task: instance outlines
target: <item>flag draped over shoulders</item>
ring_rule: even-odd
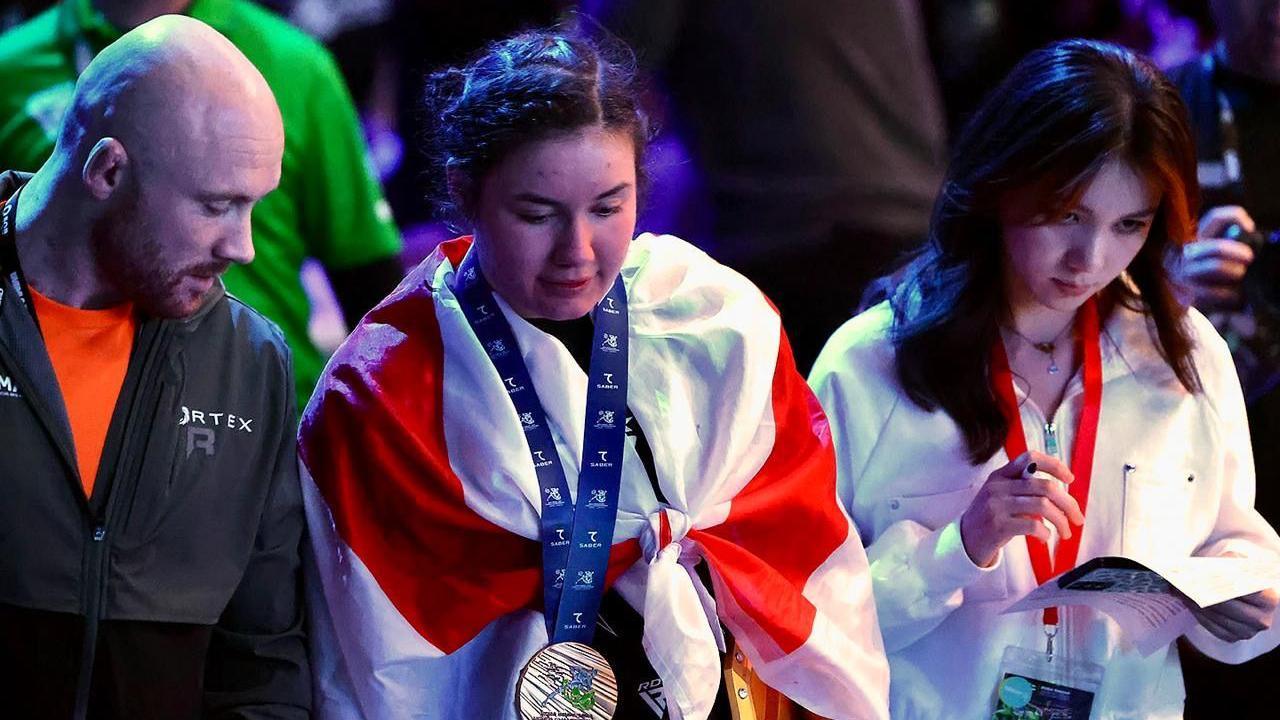
[[[749,282],[675,237],[644,235],[633,241],[622,271],[630,303],[629,408],[648,438],[665,503],[659,503],[633,447],[624,454],[620,505],[607,579],[645,618],[644,649],[663,683],[672,718],[700,719],[709,712],[720,678],[720,621],[730,630],[764,682],[821,715],[834,718],[884,718],[888,678],[861,541],[836,499],[834,456],[825,417],[794,366],[776,312]],[[538,517],[541,494],[521,424],[501,378],[474,337],[450,289],[452,275],[470,246],[464,238],[443,245],[362,321],[330,363],[304,415],[299,441],[311,542],[309,582],[319,717],[513,717],[515,676],[533,651],[545,644]],[[499,297],[548,418],[572,495],[580,465],[587,377],[562,345],[518,316]],[[692,566],[701,559],[708,563],[714,594],[704,588]]]

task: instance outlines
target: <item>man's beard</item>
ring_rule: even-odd
[[[146,315],[165,318],[181,318],[190,316],[200,309],[204,298],[182,288],[183,280],[192,275],[208,276],[221,274],[227,267],[227,263],[217,262],[195,264],[174,269],[163,265],[164,244],[146,223],[139,223],[136,200],[131,200],[111,209],[90,228],[90,237],[96,260],[104,275],[118,292]]]

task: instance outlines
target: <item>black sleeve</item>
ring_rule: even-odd
[[[205,717],[209,720],[302,720],[311,716],[311,680],[303,622],[300,559],[304,522],[296,449],[296,419],[292,372],[287,369],[279,391],[286,409],[278,430],[278,447],[270,477],[271,486],[247,569],[212,634],[205,677]]]
[[[325,269],[344,316],[347,326],[352,327],[371,309],[393,291],[405,274],[398,258],[388,258],[346,269]]]

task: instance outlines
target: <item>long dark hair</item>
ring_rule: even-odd
[[[422,141],[438,174],[432,179],[432,196],[446,212],[466,219],[482,179],[497,164],[518,146],[596,125],[630,134],[635,146],[637,183],[642,191],[645,185],[644,156],[649,137],[649,125],[640,104],[634,56],[625,45],[606,36],[593,41],[568,30],[529,31],[489,45],[464,66],[447,69],[427,77]],[[463,181],[450,187],[448,174]]]
[[[1149,60],[1111,44],[1075,40],[1056,43],[1026,56],[978,110],[959,137],[932,217],[929,241],[907,268],[891,300],[897,375],[907,395],[924,410],[944,409],[961,427],[972,463],[986,462],[1001,446],[1008,429],[988,382],[989,350],[999,338],[997,321],[1004,305],[1000,208],[1011,202],[1030,217],[1041,214],[1052,217],[1074,204],[1097,172],[1111,160],[1124,161],[1161,192],[1161,201],[1144,245],[1127,270],[1133,289],[1119,278],[1103,291],[1103,307],[1120,303],[1152,317],[1157,347],[1188,392],[1200,391],[1185,310],[1173,293],[1165,261],[1172,252],[1194,236],[1198,190],[1193,136],[1178,91]]]

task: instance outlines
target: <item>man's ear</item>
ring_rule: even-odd
[[[91,195],[98,200],[107,200],[121,184],[129,167],[130,159],[122,143],[115,138],[107,137],[99,140],[90,151],[82,170],[82,180]]]

